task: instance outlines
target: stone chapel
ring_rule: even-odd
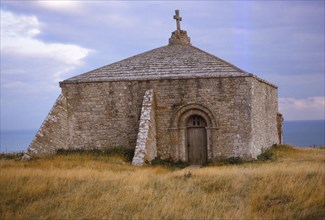
[[[270,83],[192,45],[186,31],[181,30],[179,11],[175,10],[176,29],[172,34],[167,46],[163,46],[71,78],[60,82],[61,93],[30,145],[26,154],[30,157],[43,157],[51,154],[55,154],[58,149],[79,148],[91,149],[96,148],[122,147],[134,149],[135,153],[133,160],[133,165],[141,165],[157,157],[185,161],[191,164],[203,164],[221,157],[240,157],[249,159],[257,157],[264,149],[281,142],[281,117],[278,111],[277,86]]]

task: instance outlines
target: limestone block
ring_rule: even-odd
[[[141,115],[140,119],[138,136],[135,150],[135,154],[131,164],[138,166],[143,165],[146,161],[150,161],[154,159],[157,155],[156,127],[155,117],[155,113],[154,94],[152,89],[146,91],[143,100]]]

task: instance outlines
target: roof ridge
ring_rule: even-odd
[[[168,46],[163,46],[149,50],[149,51],[142,52],[138,54],[130,56],[130,57],[125,58],[121,60],[116,61],[112,63],[105,65],[102,66],[92,70],[86,72],[69,78],[64,80],[60,82],[59,83],[72,79],[76,77],[79,77],[90,73],[93,72],[97,71],[101,69],[124,61],[133,59],[139,56],[141,56],[145,54],[149,53],[155,50],[165,47],[169,46],[167,45]]]
[[[129,57],[115,62],[104,66],[107,66],[112,65],[116,63],[123,62],[123,61],[135,58],[139,56],[141,56],[148,53],[152,52],[152,51],[160,49],[169,46],[167,45],[168,46],[163,46],[152,49],[148,51],[145,51],[135,55]]]
[[[208,55],[218,60],[219,61],[223,62],[239,71],[240,72],[245,73],[249,73],[241,69],[233,64],[218,57],[203,50],[199,48],[192,45],[187,45],[195,49]]]

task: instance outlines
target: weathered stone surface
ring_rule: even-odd
[[[27,153],[25,154],[24,154],[22,158],[21,159],[21,160],[26,161],[31,159],[31,155],[30,157]]]
[[[248,76],[252,75],[225,61],[219,58],[190,45],[174,45],[172,46],[164,46],[129,58],[100,68],[78,76],[73,77],[60,83],[61,84],[88,82],[121,81],[148,80],[175,79],[198,78],[227,77]]]
[[[172,35],[170,39],[169,40],[169,45],[191,45],[190,43],[190,39],[187,35],[187,32],[183,30],[181,30],[180,23],[181,20],[182,22],[182,17],[180,17],[179,12],[179,10],[175,10],[175,14],[173,17],[176,21],[176,31],[172,32]]]
[[[182,30],[177,30],[173,32],[172,31],[172,35],[170,39],[169,40],[169,45],[191,45],[190,40],[191,39],[187,36],[187,32]]]
[[[134,149],[136,145],[143,96],[148,89],[153,89],[155,93],[155,109],[157,137],[157,154],[163,158],[171,157],[177,160],[187,161],[186,136],[186,127],[183,123],[193,114],[202,115],[208,123],[208,160],[223,156],[231,156],[256,157],[262,148],[266,148],[277,142],[277,126],[276,122],[277,108],[277,89],[251,76],[246,77],[214,78],[166,80],[129,81],[90,83],[62,84],[62,92],[68,101],[69,121],[69,146],[89,148],[95,148],[121,146]]]
[[[207,131],[208,135],[208,156],[209,160],[224,156],[239,156],[251,158],[255,158],[262,148],[266,148],[278,142],[277,125],[277,89],[251,76],[247,77],[214,78],[167,80],[129,81],[90,83],[62,84],[62,94],[30,146],[30,152],[34,155],[41,155],[45,153],[53,153],[56,149],[70,146],[74,148],[97,148],[121,146],[134,149],[136,144],[142,105],[142,98],[148,89],[154,89],[156,101],[154,106],[157,135],[157,154],[161,157],[187,161],[186,134],[185,120],[193,114],[202,115],[208,123]]]
[[[27,155],[24,156],[24,159],[31,159],[28,157],[40,157],[56,153],[56,150],[62,148],[68,148],[69,139],[68,124],[69,122],[68,117],[67,102],[65,96],[61,94],[56,101],[50,112],[44,121],[33,140],[28,149]]]
[[[146,91],[144,96],[143,101],[140,119],[139,128],[136,145],[134,157],[132,163],[133,165],[142,166],[146,161],[151,162],[157,155],[156,127],[155,113],[154,94],[153,89]]]
[[[251,147],[252,151],[251,153],[254,158],[263,151],[262,150],[271,146],[279,143],[278,135],[277,130],[277,117],[278,109],[277,90],[271,87],[264,83],[259,83],[257,80],[252,81],[251,94],[252,101],[251,106],[251,112],[252,130],[251,128],[252,136]]]

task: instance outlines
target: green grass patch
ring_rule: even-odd
[[[253,163],[258,163],[270,161],[275,161],[279,159],[282,155],[290,155],[300,151],[297,149],[289,145],[274,145],[271,147],[263,150],[261,154],[257,156],[257,159],[246,159],[239,157],[231,157],[227,158],[225,157],[221,157],[216,160],[212,162],[207,164],[207,166],[218,166],[233,165],[237,165]]]
[[[117,156],[122,156],[126,161],[131,162],[133,158],[134,154],[134,149],[130,149],[122,147],[114,147],[116,148],[112,148],[92,149],[84,149],[80,148],[72,149],[58,149],[57,151],[57,155],[74,155],[72,154],[79,155],[88,155],[92,157],[94,159],[100,159],[104,157]]]
[[[266,161],[275,160],[275,158],[272,147],[270,148],[269,148],[265,150],[259,155],[257,156],[257,160],[260,161]]]

